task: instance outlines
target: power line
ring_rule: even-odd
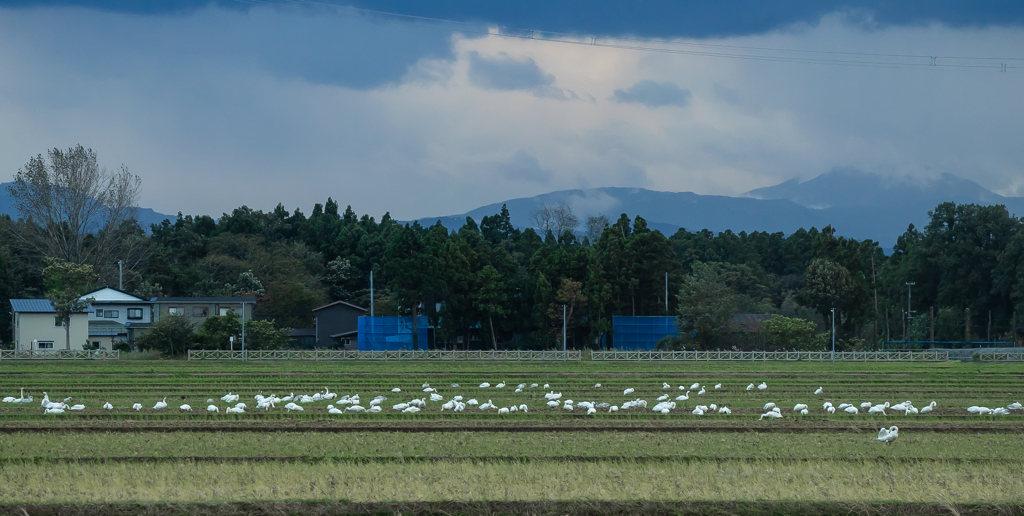
[[[976,56],[944,56],[917,54],[879,53],[810,50],[674,41],[659,41],[659,46],[628,43],[650,43],[650,40],[626,37],[604,38],[590,37],[584,38],[577,34],[502,26],[481,29],[480,24],[449,19],[406,14],[336,4],[315,0],[289,0],[284,3],[267,0],[235,0],[236,2],[279,7],[297,7],[304,5],[327,7],[370,15],[456,26],[457,32],[517,39],[614,49],[689,56],[786,63],[902,69],[935,69],[1008,73],[1024,71],[1024,58]]]

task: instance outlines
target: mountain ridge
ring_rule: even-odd
[[[774,186],[756,189],[738,197],[695,194],[691,192],[667,192],[625,187],[616,187],[564,190],[488,204],[461,214],[417,219],[421,224],[431,225],[439,221],[450,229],[459,229],[469,216],[478,222],[484,216],[497,214],[504,203],[508,208],[514,225],[523,228],[533,226],[530,216],[543,205],[567,204],[583,224],[588,216],[604,215],[614,222],[621,213],[645,218],[652,229],[658,229],[669,236],[681,227],[691,231],[759,231],[791,233],[800,228],[832,226],[841,235],[859,240],[870,239],[889,249],[911,223],[920,228],[928,222],[928,213],[942,202],[1002,204],[1013,214],[1024,214],[1024,198],[1000,196],[972,181],[950,174],[942,174],[929,180],[892,179],[849,168],[835,168],[808,181],[788,180]]]

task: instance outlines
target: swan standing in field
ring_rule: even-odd
[[[714,385],[714,389],[716,389],[717,390],[722,388],[722,384],[720,383]]]
[[[856,407],[851,405],[851,406],[846,407],[844,410],[846,413],[854,415],[859,413],[859,411]]]
[[[56,414],[54,415],[64,414],[64,409],[62,408],[45,408],[44,410],[44,414]]]
[[[132,406],[133,409],[137,411],[139,411],[143,408],[141,404],[142,403],[134,403]]]
[[[819,386],[814,392],[814,395],[821,395],[823,392],[823,388]]]
[[[631,394],[636,391],[635,390],[634,388],[628,388],[623,391],[623,395],[627,395]]]
[[[783,417],[781,413],[782,412],[777,411],[777,409],[773,409],[773,410],[767,412],[761,415],[762,416],[758,419],[763,419],[766,417],[771,418],[778,419]]]
[[[830,406],[827,407],[826,412],[829,414],[834,414],[836,410],[835,407],[830,405]]]
[[[166,396],[163,400],[156,403],[153,408],[155,410],[161,410],[167,407],[166,398]]]
[[[1012,410],[1020,410],[1024,409],[1024,405],[1023,407],[1020,402],[1015,402],[1006,406],[1007,409]]]
[[[303,407],[300,406],[293,402],[288,402],[285,406],[286,411],[304,411]]]
[[[245,413],[245,412],[244,408],[236,407],[229,407],[225,409],[225,413],[230,413],[234,414]]]
[[[775,408],[776,406],[776,404],[772,402],[768,402],[770,403],[767,403],[763,406],[763,410],[767,411]]]
[[[755,387],[756,386],[752,383],[746,387],[747,392],[748,391],[753,390]]]
[[[695,390],[700,388],[700,384],[698,383],[694,383],[690,386],[690,390]]]
[[[766,390],[768,387],[766,383],[767,382],[763,382],[756,387],[760,390]]]
[[[602,385],[600,383],[596,383],[594,386],[594,388],[601,388]]]
[[[795,412],[799,412],[808,409],[808,405],[806,404],[800,403],[795,405],[793,411]]]
[[[875,405],[871,402],[864,402],[860,404],[860,408],[863,409],[868,409]]]
[[[891,443],[898,438],[898,427],[894,425],[889,428],[890,429],[881,428],[878,435],[877,440],[887,443]]]
[[[697,394],[698,395],[704,395],[706,392],[705,388],[702,386]]]
[[[109,402],[105,402],[102,408],[106,410],[111,410],[114,408]]]
[[[662,388],[665,389],[670,389],[671,385],[666,382],[663,382],[663,384]]]
[[[191,406],[187,404],[183,404],[179,406],[179,409],[183,411],[190,411],[191,413],[192,409]]]
[[[689,399],[689,395],[690,391],[686,391],[686,393],[676,397],[675,400],[678,401],[685,401]]]
[[[486,388],[490,387],[490,384],[488,382],[484,382],[479,385],[479,388]]]
[[[335,415],[339,415],[344,414],[344,411],[338,409],[336,405],[333,405],[328,407],[328,413]]]
[[[718,413],[728,415],[732,413],[732,412],[728,407],[724,406],[723,406],[718,409]]]
[[[65,403],[65,408],[68,410],[77,411],[81,411],[85,409],[85,405],[83,404],[77,404],[73,406],[67,407]]]
[[[206,410],[209,412],[212,412],[219,413],[219,409],[216,405],[210,404],[208,406]]]

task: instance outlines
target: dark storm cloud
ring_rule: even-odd
[[[854,12],[880,25],[918,25],[936,22],[952,27],[1018,26],[1024,24],[1024,2],[1009,0],[974,2],[947,0],[908,0],[895,2],[883,0],[798,0],[782,3],[747,0],[726,1],[718,0],[649,0],[641,2],[578,0],[521,0],[514,2],[481,2],[477,0],[454,0],[426,2],[419,0],[322,0],[326,3],[401,14],[463,21],[499,24],[504,26],[602,36],[634,36],[659,38],[732,36],[758,34],[796,23],[815,23],[824,15],[835,12]],[[247,10],[263,4],[228,0],[175,0],[153,1],[123,0],[4,0],[5,7],[48,6],[76,6],[103,10],[144,14],[183,14],[212,5],[233,9]]]
[[[669,105],[683,107],[687,105],[692,95],[689,91],[671,82],[657,82],[650,80],[641,80],[626,90],[619,89],[614,92],[613,99],[619,103],[638,103],[651,108],[655,108]]]

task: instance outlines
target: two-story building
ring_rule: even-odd
[[[89,307],[82,311],[71,315],[70,322],[70,342],[63,322],[59,320],[51,302],[45,299],[11,299],[14,350],[61,350],[65,349],[82,350],[88,338],[88,319],[93,309]]]
[[[154,323],[167,316],[183,316],[197,326],[201,325],[207,318],[213,315],[227,315],[229,310],[233,310],[235,314],[241,315],[244,321],[251,321],[256,301],[256,297],[155,297],[150,300],[152,304]]]
[[[153,325],[152,303],[123,291],[107,287],[85,294],[81,299],[92,298],[93,313],[89,314],[89,340],[95,348],[111,350],[115,342],[125,342],[134,348],[136,338]]]
[[[313,309],[315,320],[315,346],[325,348],[338,346],[344,349],[356,349],[358,337],[358,319],[366,314],[367,309],[342,301],[336,301],[326,305]]]

